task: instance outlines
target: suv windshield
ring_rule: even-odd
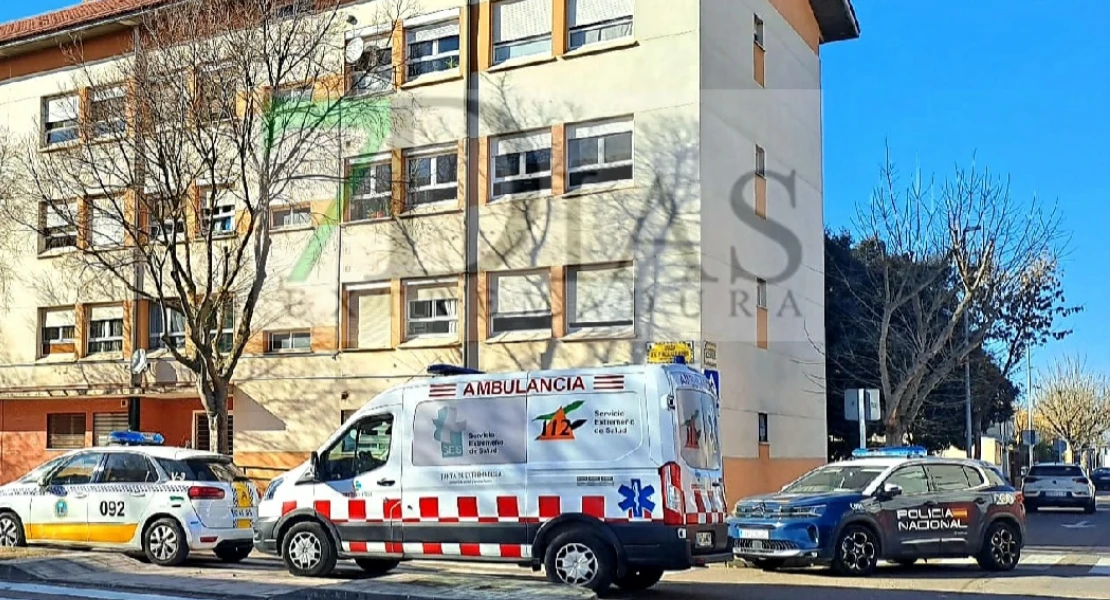
[[[167,473],[171,479],[181,481],[206,482],[219,482],[230,483],[236,481],[245,481],[249,479],[227,458],[190,458],[185,460],[159,459],[158,462]]]
[[[783,489],[783,493],[803,494],[827,493],[845,491],[861,491],[877,477],[885,471],[885,467],[871,466],[825,466],[810,472]]]
[[[686,389],[678,389],[676,393],[679,423],[679,443],[683,460],[692,468],[716,470],[721,466],[717,409],[714,397],[704,392]]]
[[[1028,476],[1033,477],[1083,477],[1083,473],[1080,467],[1069,465],[1044,465],[1042,466],[1034,466],[1030,471]]]

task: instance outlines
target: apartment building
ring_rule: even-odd
[[[429,363],[455,363],[493,371],[644,362],[650,342],[689,341],[703,364],[705,342],[714,344],[721,378],[723,447],[729,499],[777,487],[825,460],[822,157],[820,50],[824,44],[859,37],[850,0],[424,0],[387,33],[372,17],[378,0],[347,2],[345,84],[353,94],[394,94],[414,115],[373,143],[354,124],[334,169],[365,184],[316,188],[273,210],[274,246],[268,276],[280,289],[264,298],[256,335],[236,373],[231,402],[233,453],[242,466],[284,468],[300,462],[351,412],[387,388],[423,374]],[[181,318],[121,293],[114,297],[59,275],[55,262],[87,234],[61,225],[17,239],[12,260],[18,271],[0,319],[0,480],[9,481],[60,450],[103,443],[107,432],[130,424],[162,433],[170,444],[206,446],[208,434],[191,375],[167,356],[163,334],[184,344]],[[0,26],[0,124],[12,132],[41,135],[44,146],[65,142],[91,102],[118,108],[126,99],[110,90],[72,90],[71,67],[58,45],[79,36],[85,60],[109,62],[129,50],[133,15],[166,0],[91,0],[51,14]],[[143,347],[153,367],[135,383],[129,373],[129,356]],[[336,224],[317,219],[340,194],[349,194]],[[234,205],[208,217],[233,228]],[[401,169],[414,175],[402,184],[379,185]],[[403,69],[382,70],[371,57],[405,62]]]

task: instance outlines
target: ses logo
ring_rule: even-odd
[[[437,418],[432,421],[435,428],[433,436],[436,441],[440,443],[442,457],[447,458],[460,457],[464,455],[463,440],[463,435],[466,430],[466,421],[459,421],[456,407],[442,407],[438,412]]]
[[[907,509],[898,509],[897,514],[897,522],[898,530],[902,532],[911,531],[946,531],[967,529],[966,521],[968,514],[968,510],[964,508],[943,508],[922,509],[915,508]]]

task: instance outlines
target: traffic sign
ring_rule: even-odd
[[[704,372],[705,376],[710,380],[719,399],[721,394],[720,385],[720,375],[718,370],[714,369],[705,369]]]
[[[702,358],[702,363],[705,368],[717,368],[717,344],[714,342],[709,342],[707,341],[703,343]]]
[[[1039,437],[1035,430],[1023,430],[1021,433],[1022,444],[1028,446],[1036,446],[1039,442]]]
[[[675,357],[680,356],[684,359],[686,364],[692,364],[694,359],[693,353],[694,343],[690,341],[669,341],[665,342],[647,342],[647,362],[655,364],[664,364],[676,362]]]
[[[872,421],[881,420],[881,414],[880,395],[878,389],[850,389],[845,391],[844,410],[845,420],[850,421],[859,421],[860,406],[863,405],[866,420]],[[863,395],[861,404],[860,394]]]

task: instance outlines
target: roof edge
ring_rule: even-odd
[[[860,37],[861,29],[851,0],[808,0],[817,20],[822,39],[822,44],[856,39]]]

